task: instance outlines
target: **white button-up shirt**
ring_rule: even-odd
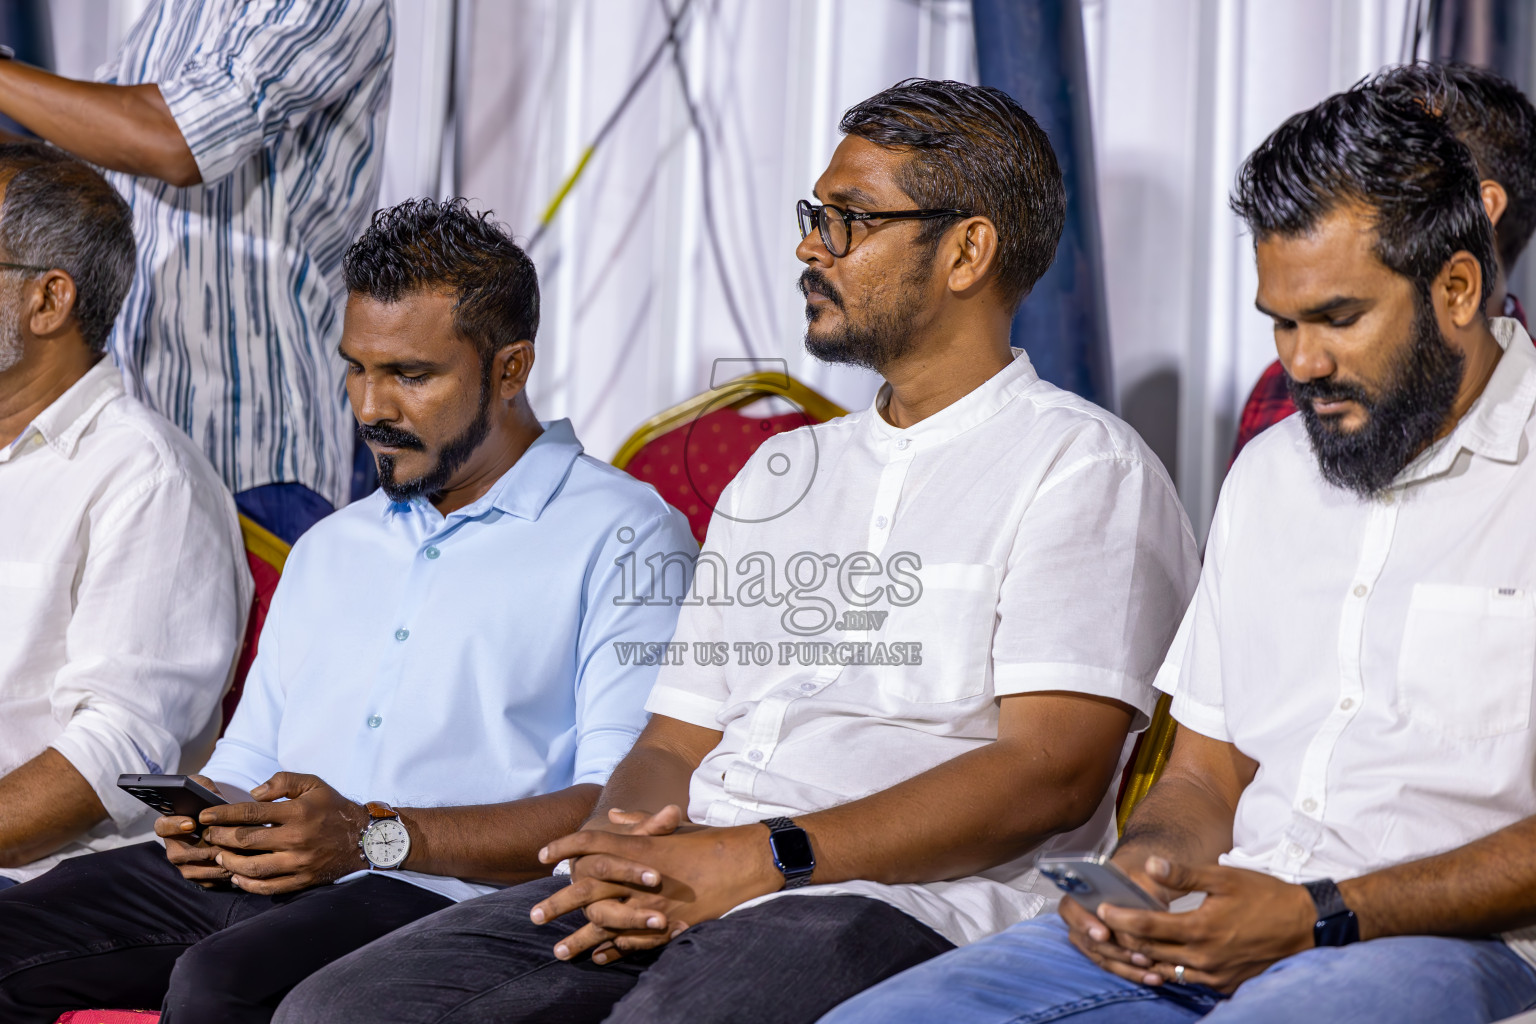
[[[233,501],[206,460],[182,432],[126,394],[116,369],[104,358],[41,414],[0,454],[0,776],[8,773],[52,746],[89,782],[111,817],[54,855],[2,874],[22,881],[41,873],[66,857],[141,841],[152,834],[153,811],[115,786],[119,773],[176,773],[186,752],[193,762],[206,755],[219,724],[219,701],[230,678],[250,603],[251,585]]]
[[[1173,715],[1183,726],[1233,745],[1263,766],[1238,803],[1228,864],[1294,881],[1348,877],[1456,848],[1536,813],[1536,732],[1532,728],[1533,680],[1536,676],[1536,464],[1530,453],[1536,438],[1536,352],[1514,319],[1491,321],[1504,353],[1483,393],[1451,433],[1413,461],[1380,499],[1368,501],[1324,481],[1299,416],[1282,421],[1247,446],[1228,476],[1214,517],[1200,587],[1157,685],[1173,693]]]
[[[1021,351],[1011,364],[966,397],[905,430],[891,426],[880,412],[885,393],[865,412],[771,438],[721,496],[695,576],[696,598],[679,617],[677,658],[664,667],[647,709],[725,734],[691,778],[689,816],[694,821],[723,826],[823,810],[885,789],[998,738],[998,697],[1044,691],[1072,691],[1118,700],[1136,709],[1140,725],[1156,699],[1151,684],[1198,576],[1196,546],[1168,476],[1132,430],[1105,412],[1040,380]],[[1113,787],[1089,824],[975,877],[922,885],[886,885],[860,881],[795,889],[791,895],[859,894],[887,901],[958,944],[978,939],[1055,904],[1056,890],[1034,868],[1044,851],[1102,851],[1113,839]]]
[[[423,807],[500,803],[605,780],[646,723],[643,705],[657,674],[657,661],[635,651],[669,642],[678,610],[666,603],[644,601],[632,582],[653,555],[688,563],[697,549],[685,518],[648,486],[583,453],[568,421],[555,421],[481,499],[444,517],[425,499],[393,505],[380,490],[323,520],[300,538],[286,563],[239,708],[204,773],[250,789],[280,770],[316,774],[351,800]],[[457,900],[492,890],[454,878],[398,871],[386,873]]]

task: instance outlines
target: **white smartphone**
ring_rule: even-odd
[[[1101,904],[1131,909],[1168,910],[1167,906],[1147,892],[1116,867],[1100,857],[1054,859],[1042,861],[1039,866],[1041,873],[1052,880],[1056,886],[1090,912],[1096,915]]]

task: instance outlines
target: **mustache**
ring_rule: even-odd
[[[414,450],[425,450],[425,445],[419,437],[406,431],[382,425],[375,425],[359,423],[357,427],[357,435],[366,442],[370,441],[379,445]]]
[[[1298,405],[1314,402],[1354,401],[1369,409],[1375,405],[1375,399],[1361,385],[1346,381],[1336,380],[1330,377],[1300,383],[1292,379],[1287,381],[1292,400]]]
[[[842,298],[826,278],[823,272],[814,267],[807,267],[798,278],[797,286],[803,297],[808,297],[812,292],[827,298],[837,309],[842,309],[844,305]]]

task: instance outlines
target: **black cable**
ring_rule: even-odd
[[[714,209],[711,173],[711,146],[709,136],[692,96],[681,47],[681,40],[675,37],[675,32],[671,35],[674,66],[690,121],[699,138],[700,170],[706,235],[720,282],[722,294],[735,327],[748,356],[755,359],[757,354],[739,307],[728,275],[719,241]],[[671,19],[669,0],[657,0],[663,11]],[[692,0],[684,0],[684,7]]]
[[[549,212],[530,237],[527,247],[529,252],[536,246],[553,220],[553,214],[584,169],[590,156],[606,138],[667,51],[668,47],[676,45],[678,26],[692,5],[693,0],[684,0],[675,16],[668,11],[667,31],[590,143],[581,162],[564,184]]]

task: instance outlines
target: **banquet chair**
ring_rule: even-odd
[[[686,516],[696,540],[702,544],[711,515],[723,489],[767,438],[806,425],[823,422],[846,414],[846,410],[783,372],[760,371],[737,377],[658,413],[636,429],[611,461],[614,466],[655,487],[663,498]],[[794,411],[763,417],[748,416],[739,410],[762,398],[779,398],[796,407]]]

